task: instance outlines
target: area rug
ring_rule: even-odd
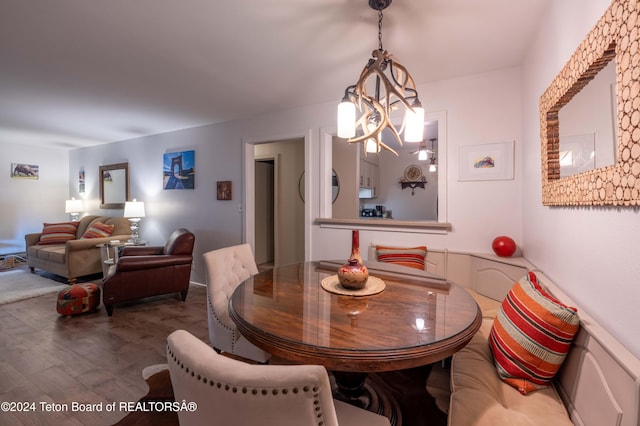
[[[56,292],[68,287],[68,285],[59,282],[30,272],[26,267],[18,267],[13,269],[0,272],[0,305]]]

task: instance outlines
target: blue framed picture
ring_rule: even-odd
[[[183,151],[179,152],[165,153],[163,157],[163,189],[167,190],[176,189],[195,189],[195,150],[189,151]]]

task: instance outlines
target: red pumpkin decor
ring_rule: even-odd
[[[509,237],[505,236],[499,236],[494,239],[492,245],[493,250],[498,256],[503,257],[511,257],[515,252],[517,247],[515,241]]]

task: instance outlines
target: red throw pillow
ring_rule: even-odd
[[[533,271],[516,283],[505,298],[495,319],[489,337],[489,342],[498,374],[503,381],[516,388],[522,395],[548,386],[566,357],[579,326],[579,319],[576,308],[566,306],[543,289]]]
[[[64,222],[62,223],[44,223],[42,232],[38,244],[44,245],[53,244],[63,244],[67,241],[75,239],[78,225],[79,222]]]
[[[98,238],[102,238],[109,237],[112,233],[115,225],[108,225],[101,222],[96,222],[91,225],[89,229],[87,229],[81,238],[84,239]]]
[[[376,248],[377,260],[381,262],[386,262],[423,270],[425,269],[425,260],[427,252],[427,246],[421,246],[408,248],[392,247],[377,245]]]

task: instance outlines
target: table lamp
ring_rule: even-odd
[[[125,203],[124,212],[124,217],[128,219],[131,223],[130,228],[132,232],[131,239],[128,241],[136,244],[140,244],[139,231],[139,223],[142,217],[145,217],[144,202],[138,202],[135,198],[131,201]]]
[[[76,200],[73,196],[71,200],[66,200],[65,205],[65,213],[69,213],[73,222],[79,221],[79,214],[84,211],[83,200]]]

